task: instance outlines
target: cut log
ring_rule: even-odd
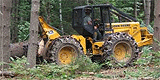
[[[27,57],[28,46],[28,42],[26,41],[24,42],[22,42],[10,44],[11,57],[15,58],[18,57],[26,56]],[[39,40],[38,44],[37,57],[36,55],[37,59],[39,58],[43,58],[41,57],[44,56],[43,52],[44,54],[44,42],[42,38],[41,40]]]
[[[26,42],[22,42],[10,44],[11,57],[18,57],[27,56],[28,46],[28,41],[24,41]],[[38,56],[44,56],[42,54],[44,50],[44,42],[42,38],[41,40],[39,40],[38,44],[38,48],[37,52]]]
[[[27,40],[26,42],[22,42],[10,44],[11,57],[18,57],[27,56],[28,44]]]

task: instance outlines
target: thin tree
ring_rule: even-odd
[[[1,14],[1,39],[0,37],[1,45],[1,55],[2,57],[1,58],[4,63],[5,63],[3,67],[6,68],[10,67],[7,65],[9,63],[10,59],[9,60],[10,56],[10,27],[11,23],[10,18],[11,20],[10,16],[11,8],[12,0],[1,0],[2,2],[1,1],[2,6],[0,7],[2,8],[1,11],[2,9]]]
[[[145,18],[145,22],[146,26],[148,26],[150,22],[150,12],[151,0],[144,0],[144,6]]]
[[[155,0],[155,10],[154,15],[155,13],[154,24],[154,40],[155,38],[153,45],[154,52],[155,51],[159,51],[160,50],[160,46],[157,45],[160,44],[160,12],[159,14],[160,10],[160,0]]]
[[[151,12],[150,16],[151,14],[150,18],[150,22],[153,22],[154,20],[154,13],[155,1],[153,0],[151,0]]]
[[[38,43],[37,44],[38,40],[38,23],[39,25],[38,16],[40,4],[40,0],[32,0],[31,12],[30,25],[30,33],[29,42],[29,46],[27,56],[27,60],[29,63],[29,65],[27,67],[31,68],[35,66],[36,64],[36,59],[37,49],[38,45],[37,47]]]
[[[134,0],[134,13],[136,19],[137,17],[137,0]]]
[[[2,35],[3,37],[2,32],[2,0],[0,2],[0,62],[4,61],[2,59],[3,56],[2,53]],[[0,68],[3,67],[1,66],[0,66]],[[0,69],[0,70],[1,70],[1,69]]]
[[[62,21],[62,3],[61,2],[63,1],[59,0],[59,8],[60,6],[59,11],[60,23],[61,31],[62,29],[62,34],[64,34],[64,31]]]
[[[18,4],[19,0],[12,0],[12,14],[13,14],[15,15],[10,18],[12,18],[11,21],[12,24],[10,25],[12,25],[11,30],[11,42],[14,43],[18,41],[18,26],[17,28],[18,20]]]

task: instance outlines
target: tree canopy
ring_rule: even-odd
[[[61,0],[62,8],[62,24],[65,32],[69,34],[76,34],[76,32],[72,29],[71,25],[72,21],[72,9],[77,6],[88,5],[105,4],[111,4],[122,11],[132,16],[132,17],[137,17],[138,21],[143,24],[144,18],[144,4],[143,0],[106,0],[88,0],[88,3],[87,0]],[[12,2],[13,3],[12,8],[12,16],[11,35],[12,42],[18,42],[23,41],[27,39],[28,39],[30,20],[31,4],[31,0],[17,0]],[[48,23],[52,26],[56,27],[57,28],[61,29],[60,24],[60,17],[59,19],[60,12],[59,14],[60,5],[59,7],[60,0],[40,0],[40,10],[39,15],[44,17],[47,22]],[[151,9],[151,16],[153,16],[154,8],[152,11]],[[152,26],[153,19],[151,17],[150,21]],[[138,15],[136,16],[135,15],[135,11],[134,11],[135,9]],[[152,1],[152,3],[155,1],[152,0]],[[152,4],[150,5],[152,6],[154,4]],[[135,7],[133,6],[136,5]],[[152,9],[152,7],[151,8]]]

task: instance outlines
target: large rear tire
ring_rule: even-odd
[[[65,36],[61,37],[56,39],[57,40],[52,41],[52,43],[50,49],[47,51],[51,54],[50,59],[58,64],[69,64],[74,61],[75,61],[75,59],[79,57],[79,56],[83,54],[83,49],[78,41],[70,36]]]
[[[137,59],[139,51],[137,44],[133,38],[134,37],[132,37],[126,33],[120,32],[112,34],[111,34],[105,42],[103,46],[103,49],[102,49],[104,53],[104,57],[103,55],[104,60],[106,60],[110,62],[110,65],[111,63],[113,67],[120,67],[118,66],[124,67],[130,65],[131,65],[131,63]]]

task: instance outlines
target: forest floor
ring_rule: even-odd
[[[14,61],[10,64],[11,68],[12,69],[9,69],[19,75],[17,75],[13,77],[8,77],[2,78],[0,75],[0,80],[40,80],[65,80],[63,79],[68,80],[160,80],[160,55],[157,51],[157,53],[150,53],[149,51],[145,51],[149,53],[144,53],[136,62],[135,60],[134,66],[130,66],[122,68],[116,68],[100,66],[100,65],[92,63],[92,62],[89,58],[85,57],[80,58],[81,61],[75,62],[78,64],[70,65],[64,65],[48,64],[42,64],[38,65],[34,68],[29,69],[27,68],[26,67],[27,61],[27,57],[17,58],[17,60],[12,60]],[[98,71],[95,71],[96,69],[97,68]],[[89,69],[91,69],[90,73],[89,70]],[[152,56],[149,55],[153,54],[152,55]],[[93,70],[94,72],[92,72]],[[108,69],[109,68],[111,69]],[[87,71],[89,72],[86,72]]]
[[[157,78],[152,77],[151,78],[150,73],[155,73],[153,72],[158,70],[160,74],[160,66],[156,67],[158,68],[149,67],[145,67],[141,68],[143,67],[134,66],[134,67],[121,68],[117,69],[110,69],[104,70],[106,69],[100,69],[102,70],[98,73],[91,73],[93,72],[83,73],[87,75],[88,76],[78,77],[74,79],[77,80],[121,80],[119,79],[124,80],[129,80],[127,79],[134,80],[160,80],[160,76]]]
[[[96,73],[92,72],[81,72],[83,73],[79,76],[81,77],[77,77],[74,79],[72,80],[121,80],[119,79],[124,80],[129,80],[127,79],[136,80],[160,80],[160,76],[159,76],[156,78],[150,76],[152,73],[153,75],[151,76],[155,75],[153,74],[154,72],[157,73],[157,70],[160,74],[160,66],[152,67],[154,66],[150,65],[145,67],[143,66],[144,67],[138,66],[136,66],[124,68],[114,69],[116,68],[110,69],[101,69],[100,72]],[[12,77],[8,78],[10,77],[6,78],[8,77],[4,78],[0,77],[0,80],[21,80],[20,77],[21,76],[18,76],[11,78]],[[37,80],[41,80],[39,77]],[[18,77],[20,78],[17,78]]]

